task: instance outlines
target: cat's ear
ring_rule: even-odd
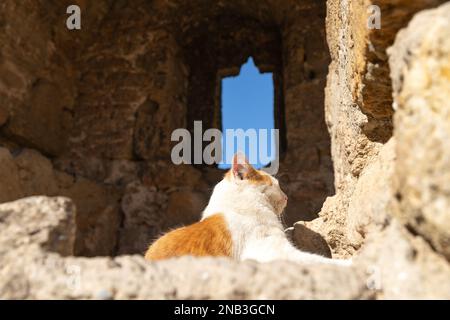
[[[232,171],[233,176],[235,179],[244,180],[248,178],[250,173],[254,170],[253,168],[248,162],[244,154],[243,154],[239,152],[233,156],[232,165],[231,171]]]

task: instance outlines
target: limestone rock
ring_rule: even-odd
[[[3,1],[0,7],[0,145],[9,149],[0,148],[0,203],[35,194],[63,195],[73,199],[34,197],[0,205],[0,298],[83,298],[92,299],[139,298],[218,298],[285,299],[314,298],[449,298],[450,173],[449,74],[449,5],[418,14],[407,28],[400,33],[388,56],[385,50],[394,43],[397,34],[418,11],[440,5],[445,0],[399,1],[304,0],[224,1],[135,1],[78,1],[84,13],[83,28],[91,32],[68,32],[60,24],[65,1]],[[186,257],[155,263],[146,262],[141,255],[151,241],[166,229],[196,221],[214,185],[225,173],[212,165],[173,165],[170,160],[172,130],[185,127],[192,133],[194,120],[202,120],[203,129],[220,128],[221,77],[236,76],[242,64],[251,55],[261,72],[273,73],[275,127],[280,128],[280,184],[290,199],[283,221],[290,226],[302,218],[292,229],[293,239],[302,250],[339,258],[353,258],[352,268],[319,265],[307,266],[282,261],[266,264]],[[381,6],[381,30],[367,28],[372,3]]]
[[[109,184],[113,184],[120,187],[126,187],[130,183],[136,180],[141,174],[143,170],[144,164],[140,162],[135,161],[121,160],[112,160],[107,165],[106,176],[103,183]]]
[[[390,205],[394,194],[392,184],[395,159],[395,141],[392,139],[383,146],[377,156],[373,156],[361,174],[355,185],[352,189],[347,190],[347,194],[341,193],[327,199],[324,204],[318,218],[304,223],[305,226],[318,233],[323,237],[331,248],[333,256],[344,258],[354,254],[361,246],[369,233],[381,230],[390,219]]]
[[[14,160],[19,170],[19,174],[23,191],[26,196],[40,195],[55,196],[58,192],[58,188],[51,161],[35,150],[29,149],[24,149],[16,156]]]
[[[75,73],[65,56],[72,49],[66,47],[60,51],[54,49],[61,46],[63,41],[60,36],[64,29],[53,28],[59,19],[56,15],[50,13],[45,20],[38,12],[50,12],[54,10],[65,10],[63,3],[54,6],[49,3],[25,1],[20,4],[5,2],[0,13],[0,19],[5,22],[0,28],[0,41],[2,45],[0,52],[1,59],[0,66],[0,94],[1,108],[8,110],[9,118],[6,124],[2,128],[2,133],[11,140],[20,141],[20,145],[35,148],[48,154],[56,155],[61,153],[64,148],[71,119],[69,111],[73,105],[75,93],[73,87]]]
[[[392,89],[386,49],[393,44],[397,32],[407,25],[412,16],[421,10],[432,7],[444,2],[440,0],[417,1],[401,0],[393,2],[388,0],[376,1],[355,1],[327,0],[327,41],[330,49],[331,59],[325,93],[325,118],[331,138],[331,146],[333,158],[335,188],[339,198],[341,209],[334,212],[341,216],[338,220],[346,220],[345,213],[357,179],[372,157],[377,155],[381,146],[391,138],[393,126]],[[381,10],[381,30],[366,27],[370,16],[373,12],[369,10],[371,5],[378,5]]]
[[[121,219],[119,212],[119,198],[114,188],[103,186],[87,179],[79,177],[72,180],[72,182],[60,189],[57,194],[72,199],[77,209],[76,221],[77,229],[76,233],[75,254],[85,256],[108,255],[114,254],[117,246],[118,238],[118,230]],[[69,181],[66,176],[66,183]],[[59,179],[62,178],[60,173]]]
[[[395,141],[392,139],[381,148],[377,157],[374,157],[361,174],[356,184],[355,189],[350,199],[348,208],[346,229],[345,233],[353,247],[359,248],[367,234],[383,227],[389,219],[389,206],[394,194],[392,185],[393,181],[394,164],[396,159],[395,154]]]
[[[378,298],[389,299],[448,299],[450,295],[450,267],[443,257],[435,253],[431,247],[421,238],[412,236],[409,232],[396,221],[393,221],[386,229],[379,233],[372,233],[368,238],[357,259],[365,267],[361,267],[367,272],[367,286],[376,292]]]
[[[134,151],[140,159],[151,159],[156,157],[160,157],[158,147],[160,142],[159,139],[161,138],[150,129],[157,125],[155,118],[156,113],[158,112],[159,106],[156,102],[151,100],[147,100],[146,102],[139,107],[136,113],[136,120],[135,124],[133,141],[134,145]]]
[[[164,229],[170,228],[176,225],[187,225],[191,224],[200,220],[202,212],[206,206],[208,201],[202,193],[189,191],[178,191],[172,193],[169,195],[167,211],[165,218]]]
[[[199,189],[206,188],[205,178],[200,171],[191,166],[181,166],[159,162],[157,163],[150,163],[148,168],[143,178],[143,183],[149,186],[155,186],[161,190],[168,191],[181,188],[186,188]]]
[[[115,253],[118,240],[117,236],[120,222],[119,207],[119,197],[113,187],[106,186],[81,177],[75,177],[54,169],[50,160],[34,149],[23,149],[13,158],[9,155],[9,151],[2,148],[0,160],[3,164],[0,168],[0,175],[4,177],[0,181],[0,190],[6,190],[0,193],[1,200],[6,201],[16,200],[22,197],[38,195],[55,196],[64,196],[72,199],[77,209],[76,221],[77,225],[77,238],[74,253],[82,255],[109,255]]]
[[[0,298],[5,299],[106,299],[304,299],[360,299],[373,297],[373,292],[366,287],[364,272],[354,268],[322,265],[304,265],[280,261],[280,262],[258,264],[252,261],[238,262],[222,259],[184,257],[153,263],[144,260],[142,256],[101,257],[97,258],[63,257],[59,254],[68,253],[73,248],[74,224],[74,207],[68,199],[60,198],[33,197],[6,204],[0,205],[0,216],[3,222],[0,227]]]
[[[394,97],[397,110],[394,118],[397,160],[395,167],[395,190],[397,202],[396,214],[411,228],[426,239],[438,251],[450,260],[450,150],[449,146],[450,136],[450,13],[450,3],[436,9],[425,11],[414,17],[409,26],[398,34],[395,44],[389,51],[392,70],[391,76],[394,84]]]
[[[108,168],[107,168],[111,161],[106,161],[106,160],[91,156],[81,157],[75,154],[72,154],[54,159],[53,163],[56,169],[60,171],[66,172],[72,175],[85,177],[95,181],[107,183],[115,183],[106,179],[108,179]]]
[[[167,197],[166,193],[158,191],[154,188],[149,188],[139,182],[133,182],[127,186],[121,202],[121,208],[124,214],[123,221],[123,226],[120,231],[120,236],[119,253],[142,253],[153,240],[160,235],[163,230],[161,229],[164,222],[164,216],[167,206]]]
[[[0,107],[0,127],[2,127],[7,121],[9,116],[8,112],[4,107]]]
[[[304,223],[299,222],[295,223],[293,228],[291,237],[294,244],[298,249],[303,251],[313,253],[324,256],[330,258],[332,257],[331,251],[325,239],[318,233],[313,231],[305,226]]]
[[[356,251],[356,249],[349,240],[346,233],[346,215],[348,203],[347,202],[350,197],[349,195],[344,195],[341,193],[332,197],[328,197],[324,203],[319,215],[319,217],[311,221],[302,222],[304,225],[311,230],[321,235],[326,241],[332,252],[332,256],[335,258],[343,258],[345,259],[351,257]]]

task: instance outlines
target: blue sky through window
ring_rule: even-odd
[[[255,167],[260,168],[267,165],[275,158],[275,154],[272,154],[275,147],[271,129],[274,129],[274,94],[273,77],[272,73],[260,73],[251,56],[241,68],[239,76],[233,77],[222,78],[222,130],[223,134],[222,143],[222,148],[223,152],[221,165],[220,163],[218,168],[225,169],[229,168],[233,154],[237,151],[245,152],[248,159],[251,147],[258,155],[261,144],[259,133],[259,129],[267,129],[267,135],[265,135],[267,149],[262,147],[262,151],[271,159],[263,164],[258,156],[257,162],[249,160]],[[237,150],[237,142],[234,143],[234,150],[227,150],[226,129],[240,129],[244,130],[251,129],[257,129],[257,145],[250,145],[246,140],[245,150]]]

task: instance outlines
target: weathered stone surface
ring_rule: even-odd
[[[119,254],[129,253],[143,253],[151,242],[162,232],[167,204],[167,193],[157,191],[155,187],[147,187],[139,182],[134,182],[127,185],[124,195],[121,201],[121,208],[123,212],[123,225],[120,232]]]
[[[61,96],[62,90],[53,84],[41,81],[36,84],[31,94],[20,108],[16,109],[4,129],[6,134],[20,140],[24,141],[31,146],[35,146],[51,154],[60,154],[64,150],[68,131],[69,130],[63,108],[64,98]]]
[[[349,190],[343,190],[338,194],[326,200],[317,219],[303,223],[306,227],[318,233],[329,245],[335,257],[347,258],[355,253],[361,246],[369,233],[381,230],[390,219],[389,207],[394,195],[392,184],[395,159],[395,141],[392,139],[382,147],[378,155],[373,157],[362,171],[354,186]]]
[[[0,107],[0,127],[4,125],[7,121],[9,116],[8,112],[4,107]]]
[[[187,257],[155,263],[146,262],[141,256],[124,256],[116,258],[88,258],[60,257],[73,251],[75,230],[73,205],[68,199],[35,197],[0,205],[0,215],[3,222],[0,226],[0,259],[5,263],[0,264],[0,298],[58,298],[117,299],[142,298],[165,299],[169,298],[200,299],[211,298],[216,299],[241,298],[258,299],[349,299],[378,297],[383,298],[446,298],[450,292],[448,278],[450,270],[446,260],[436,254],[419,238],[414,238],[398,224],[393,223],[381,233],[372,234],[353,268],[315,265],[309,266],[284,262],[261,264],[253,262],[234,262],[224,259],[195,259]]]
[[[2,134],[24,146],[33,147],[52,155],[60,154],[64,149],[71,121],[70,110],[73,104],[74,96],[74,90],[73,86],[75,73],[66,56],[68,48],[63,47],[61,33],[60,12],[65,12],[64,3],[53,4],[45,1],[24,1],[17,3],[5,0],[0,11],[0,20],[4,22],[0,27],[0,41],[3,45],[0,49],[0,94],[1,108],[6,110],[9,115],[8,122],[2,128]],[[42,18],[42,12],[46,12],[45,19]]]
[[[342,193],[326,199],[320,212],[319,217],[311,221],[305,222],[305,226],[313,231],[318,233],[325,239],[331,250],[333,257],[340,258],[350,258],[356,251],[355,247],[352,244],[347,237],[346,230],[346,222],[347,224],[346,214],[348,206],[348,202],[349,195],[343,196]]]
[[[58,194],[58,186],[51,161],[35,150],[29,149],[24,149],[16,156],[14,160],[19,170],[19,175],[24,194],[27,196],[40,195],[54,196]]]
[[[406,26],[410,18],[417,12],[423,9],[439,5],[442,1],[398,1],[394,3],[387,1],[358,1],[328,0],[327,5],[327,37],[331,58],[325,93],[325,118],[331,138],[331,151],[334,169],[334,180],[336,195],[326,200],[313,229],[320,232],[328,242],[336,256],[346,256],[353,253],[359,245],[357,239],[348,240],[346,228],[349,206],[353,200],[353,212],[368,209],[359,207],[352,198],[359,178],[369,164],[377,161],[378,154],[385,143],[392,137],[392,90],[386,49],[394,42],[396,33],[402,28]],[[367,22],[371,13],[368,9],[373,4],[381,8],[381,30],[367,28]],[[363,183],[370,184],[369,178]]]
[[[174,39],[174,35],[161,28],[142,27],[142,23],[147,24],[156,23],[155,10],[150,9],[151,14],[144,14],[138,10],[124,10],[115,5],[100,32],[99,38],[90,54],[81,54],[79,65],[82,80],[78,85],[81,98],[77,100],[74,110],[74,127],[70,141],[70,154],[95,156],[99,158],[130,160],[135,159],[170,159],[170,136],[173,130],[185,127],[183,99],[186,93],[186,72],[181,72],[185,67],[181,64],[180,46]],[[116,29],[115,24],[124,21],[123,14],[132,16],[127,27]],[[135,30],[130,38],[130,30]],[[112,29],[115,35],[111,38]],[[149,9],[143,9],[145,13]]]
[[[205,195],[199,192],[185,191],[177,191],[170,194],[168,200],[168,205],[165,217],[164,218],[165,222],[162,228],[166,229],[174,226],[174,222],[179,225],[187,225],[191,224],[200,220],[203,209],[207,206],[208,200]]]
[[[0,203],[14,200],[19,198],[24,195],[20,181],[18,169],[11,154],[8,149],[0,147]]]
[[[315,232],[308,228],[302,222],[298,222],[294,224],[292,232],[291,238],[295,246],[300,250],[317,254],[327,257],[331,258],[332,256],[331,251],[326,241],[319,233]]]
[[[160,161],[156,163],[149,163],[148,169],[146,171],[143,176],[143,183],[148,186],[156,186],[159,190],[169,191],[175,188],[194,189],[201,189],[208,188],[209,184],[202,172],[191,166],[187,166],[168,164]],[[215,181],[216,183],[222,179],[225,172],[216,169],[215,172],[221,172],[219,179]]]
[[[273,72],[275,92],[275,122],[282,132],[282,146],[286,154],[280,166],[292,175],[290,185],[285,187],[292,200],[285,215],[289,226],[300,219],[314,219],[325,198],[334,192],[329,138],[324,121],[323,92],[329,59],[325,38],[325,1],[266,0],[253,3],[241,0],[204,2],[196,0],[188,3],[177,0],[170,4],[163,1],[151,2],[140,0],[129,6],[124,2],[101,0],[91,3],[76,1],[87,14],[83,18],[83,29],[93,32],[72,32],[61,26],[67,0],[52,4],[42,0],[36,1],[25,0],[18,5],[5,1],[0,17],[5,23],[1,27],[0,100],[10,117],[0,133],[0,143],[31,147],[52,158],[56,169],[101,183],[110,183],[122,188],[134,181],[141,181],[156,172],[151,168],[127,175],[126,181],[109,176],[113,161],[150,162],[163,161],[166,168],[161,175],[152,178],[152,185],[173,191],[184,182],[189,184],[192,192],[202,192],[211,188],[218,180],[209,180],[212,169],[202,165],[195,169],[187,165],[175,169],[170,165],[171,135],[174,129],[183,128],[191,129],[194,120],[202,120],[205,129],[221,127],[220,78],[236,74],[243,63],[252,55],[261,72]],[[173,171],[177,172],[174,178],[160,177]],[[195,180],[180,180],[183,175]],[[39,12],[46,12],[43,20]],[[291,146],[286,149],[286,138]]]
[[[395,103],[397,107],[394,135],[397,141],[397,162],[395,167],[396,197],[398,206],[396,213],[408,226],[421,235],[438,251],[450,259],[450,122],[450,4],[447,3],[439,8],[423,12],[414,17],[409,26],[398,34],[395,44],[390,50]]]
[[[101,182],[110,183],[114,183],[114,181],[109,182],[107,181],[109,172],[108,171],[108,165],[112,166],[111,161],[95,157],[91,157],[87,156],[82,158],[63,156],[54,160],[53,163],[56,169],[60,171],[66,172],[73,175],[86,177],[92,180]]]
[[[393,43],[397,31],[406,26],[411,17],[417,12],[423,9],[435,6],[445,1],[438,0],[422,1],[414,1],[402,0],[393,2],[389,1],[355,1],[329,0],[327,4],[327,37],[332,60],[329,73],[325,99],[326,119],[332,141],[332,151],[335,170],[335,185],[337,189],[347,188],[345,184],[351,184],[373,155],[377,153],[380,146],[379,142],[385,143],[392,135],[392,90],[386,49]],[[372,12],[368,10],[371,4],[380,6],[381,12],[381,30],[367,28],[367,23]]]
[[[135,161],[121,160],[113,160],[113,161],[106,163],[105,177],[103,181],[107,184],[112,184],[119,187],[126,187],[130,183],[136,180],[136,178],[141,176],[144,169],[144,163],[139,162]]]
[[[60,26],[68,1],[23,0],[19,3],[9,0],[0,4],[0,147],[0,169],[0,202],[34,194],[63,195],[72,198],[78,213],[69,200],[34,198],[0,206],[0,298],[237,298],[448,298],[449,270],[449,147],[448,96],[449,45],[448,6],[418,15],[407,30],[400,33],[388,59],[386,48],[393,44],[396,35],[417,11],[439,5],[443,0],[406,1],[293,0],[230,1],[134,1],[73,1],[83,8],[83,28],[92,32],[71,32]],[[177,127],[192,130],[193,120],[201,120],[204,129],[220,127],[221,77],[234,76],[250,55],[262,72],[272,72],[274,81],[275,124],[280,130],[282,155],[278,179],[290,198],[283,222],[292,227],[294,241],[301,249],[329,256],[355,259],[354,269],[319,266],[306,267],[284,262],[269,264],[239,263],[226,260],[185,258],[152,264],[138,256],[91,258],[62,257],[56,252],[86,256],[142,253],[152,240],[167,229],[196,221],[215,183],[225,174],[211,165],[173,165],[170,160],[171,134]],[[366,28],[372,3],[381,6],[381,30]],[[77,272],[81,272],[81,287],[76,287]]]
[[[57,196],[65,196],[73,200],[77,208],[77,238],[75,250],[75,254],[88,256],[97,255],[111,255],[116,252],[118,239],[118,231],[121,218],[119,212],[119,195],[114,187],[108,186],[80,177],[75,177],[54,169],[50,160],[34,149],[24,149],[18,152],[14,158],[6,148],[0,148],[0,203],[36,195]]]

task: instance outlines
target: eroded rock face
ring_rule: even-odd
[[[378,156],[392,136],[392,89],[386,49],[394,43],[396,33],[402,28],[406,27],[411,17],[418,11],[438,5],[444,1],[397,1],[393,3],[386,1],[358,1],[332,0],[327,2],[327,38],[332,60],[329,69],[325,94],[325,118],[332,141],[331,146],[333,158],[335,185],[336,194],[325,201],[319,216],[319,221],[312,222],[314,230],[322,230],[321,233],[329,243],[335,255],[344,256],[354,253],[362,241],[348,238],[347,231],[348,219],[359,211],[366,212],[372,210],[363,206],[364,198],[353,193],[368,192],[371,180],[376,178],[378,187],[387,184],[388,173],[380,172],[384,179],[366,171],[385,170],[381,168],[366,169],[371,163],[382,161],[388,171],[389,163]],[[378,5],[381,10],[381,29],[369,29],[366,24],[372,11],[368,10],[370,5]],[[387,203],[389,195],[388,186],[382,193],[375,196],[382,203]],[[364,174],[373,176],[357,182]],[[365,190],[356,191],[355,188],[362,188],[366,185]],[[377,204],[381,212],[382,205]],[[374,200],[370,206],[376,205]],[[355,233],[352,237],[359,237]]]
[[[170,194],[168,201],[168,206],[165,219],[166,221],[164,228],[169,228],[173,221],[179,221],[179,225],[188,225],[200,220],[202,211],[207,206],[208,200],[204,194],[200,192],[184,191],[177,191]]]
[[[384,144],[373,143],[359,124],[366,121],[355,105],[356,99],[351,97],[349,86],[357,77],[346,78],[353,72],[349,64],[357,55],[358,45],[352,46],[346,45],[344,37],[333,52],[336,29],[330,30],[330,39],[333,61],[331,67],[337,70],[329,74],[326,105],[329,128],[332,135],[337,194],[325,201],[318,219],[304,223],[307,227],[321,234],[330,246],[334,257],[358,256],[361,261],[366,264],[368,274],[373,274],[368,285],[377,291],[377,298],[432,298],[448,296],[449,269],[444,257],[448,257],[448,225],[450,208],[447,202],[448,170],[447,155],[448,133],[448,78],[445,71],[448,67],[448,4],[436,9],[420,13],[412,21],[408,28],[400,32],[393,47],[389,51],[396,113],[394,119],[394,137]],[[330,1],[328,22],[333,26],[338,16],[343,31],[352,32],[349,21],[345,22],[345,13],[351,16],[354,12],[351,7],[346,8],[337,6],[343,3]],[[341,16],[333,15],[334,10],[340,10]],[[416,4],[404,10],[417,8]],[[399,19],[393,24],[399,27]]]
[[[80,177],[74,179],[58,191],[58,195],[65,196],[73,200],[77,207],[76,223],[77,225],[77,237],[75,245],[75,255],[91,256],[112,255],[116,253],[118,238],[118,232],[121,221],[121,216],[119,212],[119,204],[120,197],[114,187],[101,185],[92,181]]]
[[[0,148],[0,202],[6,202],[14,200],[20,198],[24,196],[20,182],[18,169],[14,162],[14,160],[8,149],[4,148]]]
[[[77,208],[76,220],[77,224],[77,237],[74,254],[90,256],[115,254],[118,241],[118,231],[121,220],[119,209],[119,195],[114,187],[100,184],[94,181],[80,177],[76,177],[54,169],[52,162],[36,150],[24,149],[12,154],[5,148],[0,148],[0,201],[5,202],[24,197],[43,195],[52,196],[65,196],[73,200]]]
[[[367,286],[377,292],[377,297],[385,299],[448,299],[450,295],[450,267],[447,261],[433,250],[421,237],[416,237],[396,221],[394,221],[380,233],[371,233],[360,252],[358,260],[364,265],[368,276],[367,281]]]
[[[19,171],[19,174],[23,190],[27,196],[38,195],[58,195],[58,187],[56,178],[51,161],[35,150],[29,149],[24,149],[16,156],[14,160]]]
[[[362,173],[356,185],[348,206],[347,221],[345,233],[353,247],[357,249],[361,246],[367,234],[383,229],[389,222],[390,218],[389,214],[391,201],[394,194],[393,189],[393,181],[394,165],[396,160],[395,145],[395,141],[392,137],[381,149],[377,157],[370,162]]]
[[[167,202],[167,196],[164,192],[159,192],[154,188],[148,188],[140,183],[134,182],[128,185],[126,189],[125,194],[121,202],[121,208],[124,214],[123,227],[121,231],[120,249],[119,253],[131,252],[136,253],[145,251],[149,244],[153,241],[155,236],[162,233],[162,228]]]
[[[127,185],[134,183],[161,194],[159,209],[147,211],[161,224],[152,226],[143,222],[152,218],[130,220],[122,209],[114,209],[111,229],[119,222],[154,239],[160,232],[181,224],[189,223],[199,216],[214,184],[220,180],[223,172],[212,166],[174,166],[170,160],[171,134],[177,128],[192,129],[194,120],[202,120],[204,129],[221,128],[221,78],[238,74],[241,65],[252,55],[261,72],[273,72],[275,93],[275,124],[281,131],[281,143],[284,154],[281,165],[284,176],[290,176],[283,184],[291,200],[287,207],[285,223],[290,226],[300,219],[310,220],[316,217],[325,198],[334,192],[329,136],[324,119],[323,101],[329,58],[326,41],[324,19],[326,10],[325,1],[266,0],[253,3],[241,0],[204,2],[200,1],[134,1],[132,7],[126,2],[102,0],[91,3],[76,1],[83,13],[82,29],[90,32],[73,32],[66,29],[63,23],[67,0],[55,4],[40,0],[20,2],[5,1],[0,10],[0,40],[2,44],[0,51],[0,145],[13,150],[32,149],[49,159],[36,156],[37,164],[23,163],[20,173],[26,181],[24,195],[71,195],[56,185],[49,165],[80,180],[85,179],[96,185],[88,188],[99,199],[104,199],[103,193],[111,188],[118,192],[119,203],[127,196]],[[116,246],[116,252],[136,252],[143,244],[124,245],[136,240],[118,239],[125,247]],[[91,217],[93,211],[82,209],[78,214],[99,223],[105,219]],[[183,214],[179,204],[181,198],[192,204],[192,208]],[[137,233],[118,229],[119,239]],[[98,200],[104,204],[95,212],[103,212],[108,201]],[[86,208],[77,196],[77,205]],[[85,227],[93,224],[79,220]],[[4,199],[11,200],[19,197],[13,196]]]
[[[320,255],[326,257],[331,258],[332,256],[331,251],[325,239],[318,233],[306,227],[304,223],[298,221],[293,228],[286,230],[286,233],[291,240],[294,245],[300,250]]]
[[[61,255],[73,255],[74,251],[75,235],[75,207],[71,200],[67,198],[30,197],[0,205],[1,229],[0,236],[1,250],[0,256],[3,258],[15,251],[20,252],[20,249],[27,246],[37,251],[44,250],[50,252],[55,252]],[[3,268],[10,268],[13,266],[8,266],[2,263]]]
[[[450,3],[436,9],[423,12],[414,17],[408,27],[398,34],[395,44],[390,50],[391,75],[394,81],[394,96],[396,108],[394,135],[398,142],[396,148],[397,158],[395,173],[397,207],[396,214],[411,228],[426,239],[438,251],[450,260],[450,115]]]

